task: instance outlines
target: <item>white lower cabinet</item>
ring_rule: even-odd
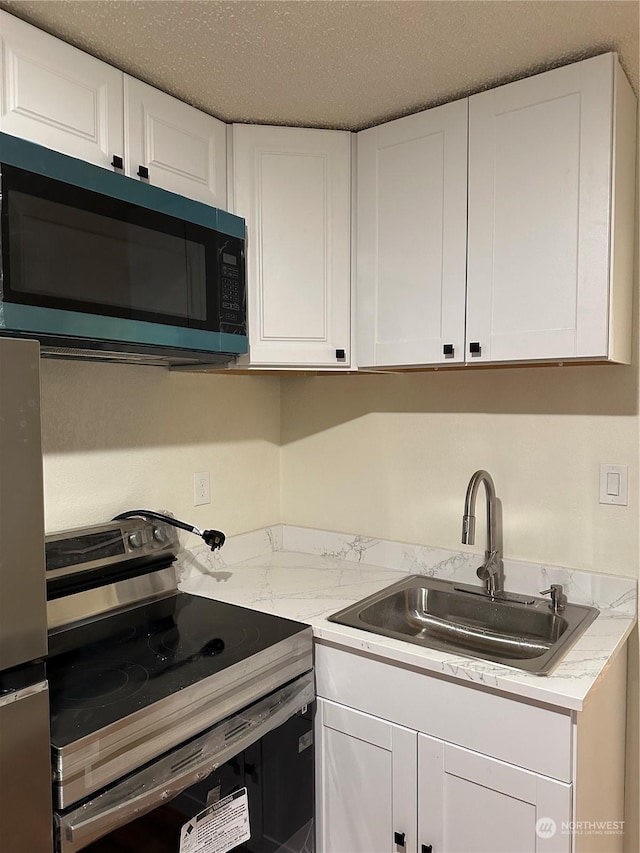
[[[571,853],[570,834],[560,831],[572,818],[572,786],[338,704],[320,699],[318,703],[319,767],[319,850],[323,853]]]
[[[562,831],[562,826],[572,819],[572,786],[419,733],[418,738],[418,836],[420,853],[541,853],[571,853],[571,834]]]
[[[316,726],[317,853],[622,853],[624,805],[626,654],[620,652],[577,711],[437,675],[403,664],[397,665],[374,655],[317,642],[315,652],[317,705]]]
[[[318,708],[321,764],[319,768],[322,805],[318,830],[321,837],[319,849],[331,853],[385,853],[396,850],[394,834],[404,837],[405,849],[416,851],[416,791],[417,733],[373,716],[325,700],[318,700]]]

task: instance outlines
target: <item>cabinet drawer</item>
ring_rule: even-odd
[[[572,781],[572,714],[506,697],[473,685],[463,685],[404,666],[387,663],[363,654],[349,652],[317,642],[315,662],[317,695],[475,751],[565,782]]]

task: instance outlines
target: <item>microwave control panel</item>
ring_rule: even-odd
[[[219,274],[220,288],[219,292],[220,306],[220,330],[244,334],[246,327],[245,296],[245,273],[244,254],[242,241],[229,238],[219,252]]]

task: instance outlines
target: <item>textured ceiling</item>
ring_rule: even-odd
[[[420,0],[374,0],[368,3],[355,0],[169,0],[0,0],[0,6],[143,80],[224,120],[358,129],[548,68],[609,50],[616,50],[637,94],[638,90],[639,8],[638,0]]]

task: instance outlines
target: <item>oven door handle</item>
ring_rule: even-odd
[[[57,841],[59,853],[75,853],[93,841],[151,811],[158,806],[171,800],[193,784],[205,778],[216,769],[289,719],[305,706],[314,700],[313,672],[309,672],[246,709],[223,721],[187,745],[182,746],[72,811],[56,814]]]

